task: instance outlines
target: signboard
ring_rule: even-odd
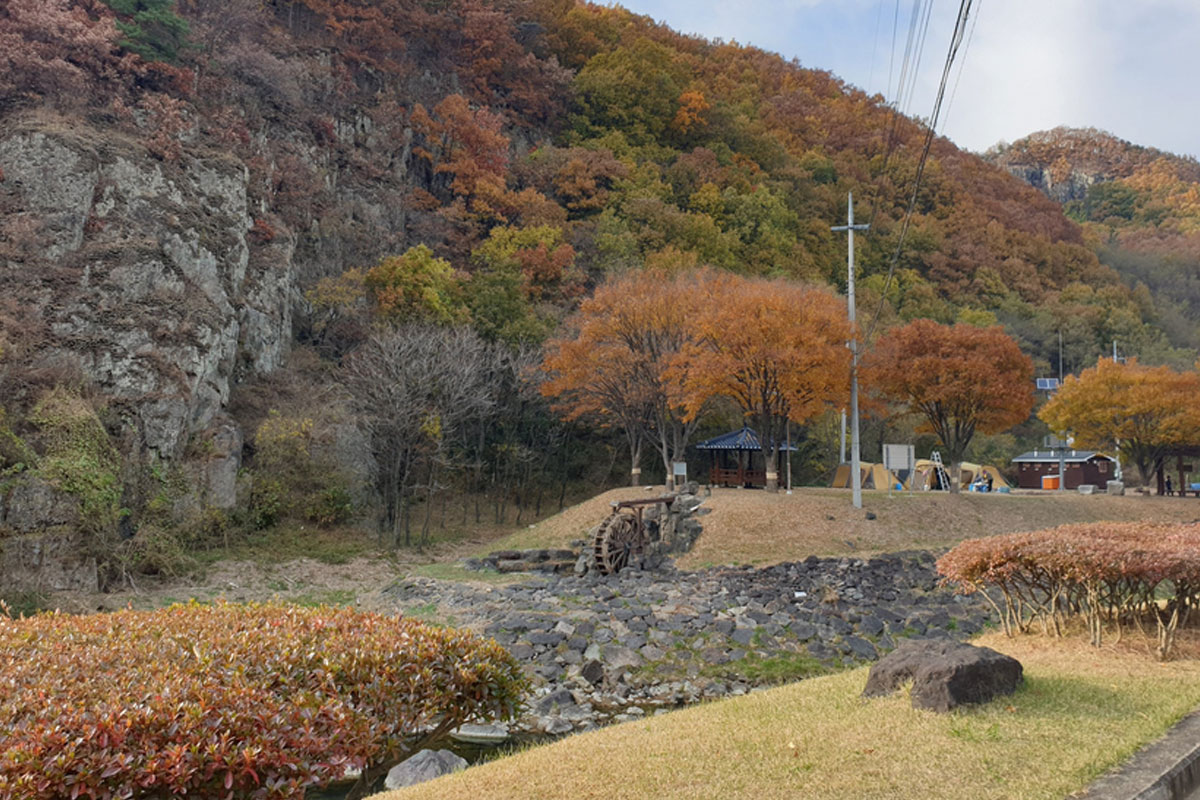
[[[1051,449],[1069,449],[1073,446],[1074,438],[1069,436],[1065,439],[1061,439],[1055,435],[1051,434],[1045,437],[1043,441],[1045,446]]]
[[[686,482],[687,478],[687,462],[673,462],[672,467],[672,472],[677,484],[681,482]]]
[[[903,471],[909,471],[915,469],[915,453],[913,445],[905,444],[883,444],[883,463],[885,468],[897,474]]]

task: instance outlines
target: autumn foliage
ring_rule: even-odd
[[[690,417],[673,388],[669,372],[688,344],[698,337],[696,321],[706,308],[710,285],[718,279],[712,272],[684,272],[669,274],[653,269],[621,276],[596,289],[594,296],[583,302],[571,328],[549,342],[542,369],[549,377],[541,388],[544,395],[557,398],[559,410],[570,418],[590,417],[619,426],[625,432],[636,470],[642,441],[653,438],[669,477],[671,460],[681,460],[696,422],[694,414]]]
[[[193,604],[149,612],[135,611],[79,616],[48,614],[14,621],[0,615],[0,719],[0,799],[13,800],[89,797],[302,798],[305,787],[341,778],[349,768],[363,768],[370,777],[399,759],[430,732],[441,734],[470,719],[512,717],[524,685],[517,665],[502,648],[466,632],[429,628],[411,620],[330,608],[307,609],[277,605]]]
[[[851,331],[843,302],[828,291],[781,280],[745,279],[728,276],[710,282],[700,305],[693,309],[697,331],[694,339],[686,344],[672,366],[675,394],[692,418],[698,415],[707,403],[720,395],[732,399],[758,432],[763,449],[769,490],[777,487],[776,466],[778,449],[784,442],[785,420],[803,424],[849,395],[850,352],[846,346]]]
[[[1052,529],[969,540],[959,544],[937,562],[938,572],[965,593],[980,592],[993,604],[1008,633],[1027,630],[1034,621],[1040,621],[1044,630],[1060,634],[1067,619],[1077,616],[1086,620],[1092,645],[1100,646],[1105,625],[1118,631],[1151,623],[1157,630],[1156,654],[1162,659],[1170,657],[1177,628],[1190,622],[1200,595],[1200,527],[1195,524],[1111,523],[1069,524]]]
[[[1031,360],[1001,328],[980,328],[965,324],[950,326],[920,319],[884,334],[865,358],[864,379],[869,388],[921,417],[925,428],[937,435],[955,468],[950,487],[957,492],[957,469],[974,434],[1000,432],[1027,419],[1033,404],[1033,373]]]
[[[761,434],[768,473],[773,472],[786,418],[802,424],[848,392],[849,354],[846,345],[850,329],[842,303],[828,291],[779,280],[753,279],[706,270],[647,270],[610,281],[583,303],[572,330],[550,342],[543,368],[550,376],[542,388],[570,418],[591,415],[618,424],[626,432],[636,467],[642,436],[655,437],[668,474],[671,459],[682,459],[690,435],[705,410],[718,397],[730,398]]]
[[[1178,372],[1166,366],[1149,367],[1132,360],[1127,363],[1116,363],[1102,358],[1095,366],[1067,378],[1054,396],[1037,414],[1056,432],[1073,434],[1077,446],[1101,449],[1118,448],[1122,455],[1137,465],[1144,481],[1148,482],[1173,447],[1200,444],[1200,408],[1196,405],[1200,392],[1200,375],[1193,371]]]

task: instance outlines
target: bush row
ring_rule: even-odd
[[[430,628],[414,621],[342,609],[223,604],[80,616],[46,614],[19,620],[0,618],[0,799],[186,797],[198,798],[303,798],[304,788],[340,779],[351,769],[364,769],[364,785],[433,735],[442,735],[466,720],[511,718],[523,696],[524,680],[516,662],[498,645],[466,632]]]
[[[1138,625],[1152,619],[1158,632],[1158,657],[1169,658],[1177,627],[1185,625],[1200,593],[1200,524],[1104,523],[1066,525],[1034,532],[1009,534],[965,541],[939,559],[937,566],[944,579],[966,593],[980,592],[994,605],[1007,633],[1027,629],[1035,619],[1058,635],[1065,620],[1076,615],[1086,619],[1092,644],[1100,646],[1105,625]]]

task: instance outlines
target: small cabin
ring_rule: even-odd
[[[1108,481],[1115,478],[1116,460],[1097,451],[1079,450],[1061,450],[1048,449],[1031,451],[1012,459],[1012,464],[1017,474],[1017,485],[1021,488],[1042,489],[1042,476],[1058,477],[1060,454],[1063,462],[1063,481],[1065,489],[1073,489],[1086,484],[1104,487]]]

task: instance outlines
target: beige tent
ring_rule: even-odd
[[[981,473],[986,476],[991,476],[993,481],[993,491],[1011,487],[997,467],[990,465],[982,465],[970,462],[963,462],[961,466],[960,485],[963,489],[969,487]],[[935,465],[933,461],[925,459],[917,459],[916,464],[915,485],[911,487],[917,490],[924,490],[941,488],[939,480],[936,475]],[[949,475],[950,465],[946,463],[945,468]]]
[[[891,471],[887,470],[882,464],[869,462],[860,462],[861,484],[862,489],[873,489],[886,490],[890,487],[895,488],[900,482]],[[850,488],[851,482],[851,468],[849,464],[840,464],[837,469],[830,486],[836,488]]]

